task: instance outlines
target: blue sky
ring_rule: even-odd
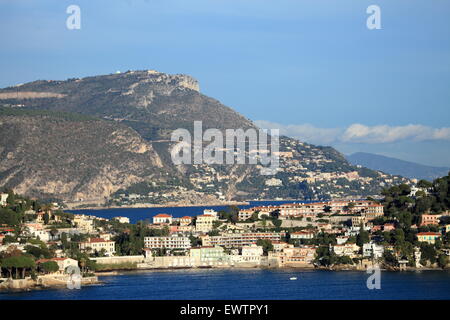
[[[0,0],[0,87],[41,79],[60,79],[138,69],[153,69],[169,73],[188,73],[199,80],[202,92],[219,100],[260,124],[283,127],[285,133],[313,143],[331,145],[346,153],[358,151],[373,152],[433,165],[450,166],[450,2],[446,0],[338,0],[189,0],[45,1],[20,0],[10,1]],[[81,30],[66,29],[66,9],[71,3],[81,7]],[[373,3],[381,7],[381,30],[370,30],[366,28],[367,7]]]

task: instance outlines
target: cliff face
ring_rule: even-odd
[[[170,136],[173,130],[180,128],[192,130],[194,121],[203,121],[203,131],[209,128],[226,129],[240,129],[257,128],[251,121],[217,101],[200,93],[197,80],[185,75],[171,75],[149,70],[58,81],[42,80],[0,90],[0,187],[14,188],[18,192],[32,196],[101,204],[105,202],[123,203],[123,194],[137,194],[141,202],[156,203],[176,202],[190,204],[217,199],[236,200],[287,198],[298,199],[320,199],[335,197],[375,195],[383,187],[405,181],[400,178],[353,166],[338,152],[332,148],[315,146],[285,137],[280,137],[280,168],[274,177],[261,176],[258,166],[240,165],[173,165],[170,155]]]
[[[150,143],[144,140],[132,129],[112,122],[97,120],[74,121],[46,116],[0,116],[0,185],[12,187],[19,193],[43,197],[64,199],[70,201],[84,199],[102,202],[113,192],[158,175],[157,170],[163,167],[162,162]]]

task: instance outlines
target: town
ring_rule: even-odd
[[[83,284],[96,283],[99,275],[118,270],[148,270],[184,268],[315,268],[333,270],[363,270],[376,266],[389,270],[443,269],[447,267],[450,254],[450,212],[447,206],[449,195],[447,187],[450,175],[431,182],[421,180],[413,187],[403,184],[383,190],[381,200],[372,199],[336,200],[306,203],[289,203],[273,206],[255,206],[243,210],[233,205],[224,210],[206,209],[193,216],[176,217],[163,212],[148,219],[132,224],[129,217],[119,216],[109,219],[88,215],[65,212],[59,208],[57,203],[44,203],[15,194],[12,190],[0,194],[0,289],[20,289],[32,287],[65,285],[70,276],[69,267],[80,268]],[[192,213],[199,211],[193,206]]]

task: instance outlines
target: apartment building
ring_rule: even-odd
[[[358,201],[351,201],[333,201],[310,203],[301,203],[285,204],[278,206],[280,217],[286,218],[299,216],[310,217],[315,216],[320,213],[336,214],[359,213],[366,215],[369,219],[373,219],[384,214],[384,206],[373,201],[364,200]]]
[[[355,257],[357,252],[359,251],[359,246],[355,244],[344,244],[340,245],[333,245],[332,248],[333,252],[337,255],[340,256],[344,256]]]
[[[115,253],[115,242],[110,240],[106,240],[102,238],[90,238],[86,241],[80,242],[79,245],[79,249],[86,252],[91,253],[96,252],[100,252],[104,250],[106,256],[113,256]]]
[[[284,236],[284,233],[273,233],[256,232],[252,233],[235,233],[225,234],[218,236],[205,236],[201,237],[203,246],[221,246],[231,248],[240,248],[244,246],[248,246],[256,243],[260,239],[264,239],[272,241],[280,241],[282,236]]]
[[[255,244],[253,244],[249,246],[244,246],[242,247],[241,258],[241,262],[249,262],[259,264],[261,263],[261,258],[263,255],[263,250],[262,246],[258,246]]]
[[[87,233],[94,231],[94,218],[90,217],[92,216],[83,215],[79,214],[81,215],[74,215],[73,223],[74,223],[76,227],[86,232]]]
[[[294,267],[307,266],[311,266],[315,257],[317,247],[313,246],[309,246],[295,247],[290,246],[284,248],[279,252],[269,252],[269,260],[276,261],[278,266],[282,267],[287,266]]]
[[[245,221],[251,218],[255,211],[250,209],[246,209],[244,210],[240,210],[238,214],[238,220],[241,221]]]
[[[439,225],[439,220],[440,222],[441,215],[423,214],[421,217],[421,226],[432,225]]]
[[[216,216],[203,214],[196,217],[195,227],[197,232],[202,232],[206,233],[212,230],[213,230],[213,222],[219,219]]]
[[[164,237],[144,237],[144,244],[145,248],[154,249],[188,249],[192,246],[190,240],[188,237],[176,236],[168,236]]]
[[[298,239],[313,239],[315,235],[316,234],[312,231],[299,231],[297,232],[293,232],[290,234],[290,238],[293,239],[297,240]]]
[[[230,256],[226,254],[223,247],[217,246],[204,246],[200,247],[191,248],[189,255],[191,263],[196,266],[212,266],[223,265],[228,264]]]

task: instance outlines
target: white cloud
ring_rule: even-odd
[[[450,141],[450,127],[438,128],[434,128],[422,125],[390,126],[386,125],[368,126],[360,124],[353,124],[346,128],[319,128],[309,124],[291,125],[284,125],[268,121],[259,120],[254,122],[261,128],[274,129],[280,129],[280,134],[296,138],[302,141],[315,144],[350,143],[365,143],[369,144],[390,143],[401,141],[416,141],[443,140]]]
[[[297,138],[303,141],[311,143],[322,144],[329,144],[336,141],[335,140],[336,135],[340,134],[342,130],[333,128],[318,128],[313,126],[309,124],[293,125],[284,125],[277,123],[262,120],[254,121],[258,127],[265,129],[279,129],[281,135],[284,135]]]

